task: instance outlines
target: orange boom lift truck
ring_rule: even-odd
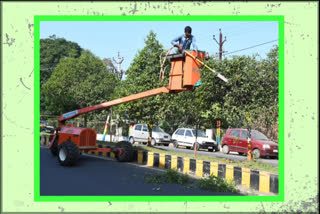
[[[195,57],[195,51],[184,51],[183,53],[177,54],[172,54],[167,56],[171,62],[171,71],[169,77],[169,86],[158,88],[121,98],[84,108],[72,111],[61,115],[58,119],[59,126],[57,129],[50,142],[49,147],[53,155],[57,155],[61,165],[66,166],[73,165],[78,159],[80,155],[80,152],[88,151],[93,152],[107,152],[105,153],[113,152],[119,161],[131,161],[133,157],[133,149],[131,144],[126,141],[120,141],[112,148],[97,148],[96,141],[96,131],[90,128],[84,128],[69,126],[66,125],[66,121],[86,113],[105,108],[132,101],[157,95],[164,93],[178,93],[182,91],[191,91],[200,78],[199,68],[204,65],[204,66],[215,72],[215,71],[207,66],[202,62],[204,59],[204,52],[198,50],[198,58]],[[226,81],[226,80],[222,75],[218,74],[218,77]]]

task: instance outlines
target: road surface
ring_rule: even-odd
[[[143,196],[159,196],[163,195],[172,196],[182,195],[180,196],[223,195],[240,195],[242,194],[222,193],[202,190],[198,188],[189,188],[185,185],[173,184],[161,184],[145,183],[144,177],[158,173],[163,172],[163,170],[148,167],[134,163],[125,163],[114,160],[98,158],[86,155],[82,155],[76,165],[72,167],[63,167],[59,165],[57,157],[52,155],[50,151],[45,147],[40,147],[40,196],[47,196],[49,195],[54,196],[70,195],[83,196],[117,196],[121,195],[132,196],[136,195]]]

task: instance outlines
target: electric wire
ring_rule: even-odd
[[[223,54],[223,55],[227,55],[238,52],[249,49],[260,46],[271,43],[279,40],[277,39],[270,41],[259,44],[245,48],[237,50]]]

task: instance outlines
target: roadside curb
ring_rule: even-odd
[[[165,169],[172,169],[185,174],[204,178],[213,175],[227,180],[234,180],[235,184],[258,191],[262,193],[273,193],[278,194],[278,175],[263,171],[248,169],[250,168],[245,168],[237,167],[232,165],[206,161],[185,157],[175,156],[162,153],[158,153],[138,150],[134,150],[134,156],[132,162],[137,162],[138,164]],[[102,156],[111,158],[115,158],[115,154],[112,152],[92,152],[84,151],[84,153],[98,156]],[[40,136],[40,145],[49,146],[49,136]],[[108,146],[98,144],[98,148],[111,148]]]

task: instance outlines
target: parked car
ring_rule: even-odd
[[[174,142],[175,147],[182,146],[186,146],[184,147],[195,149],[195,146],[197,146],[197,150],[202,149],[209,149],[207,150],[211,152],[215,151],[218,151],[217,142],[211,139],[210,139],[200,130],[197,131],[197,143],[196,140],[196,131],[195,129],[185,128],[179,128],[172,134],[172,139]]]
[[[49,126],[47,121],[43,120],[40,120],[40,132],[53,133],[54,133],[54,128],[53,126]]]
[[[40,131],[45,131],[47,125],[47,121],[43,120],[40,120]]]
[[[245,153],[248,153],[248,133],[247,129],[244,129],[237,128],[233,129],[228,129],[222,140],[222,145],[221,143],[223,153],[227,154],[231,151],[233,151],[237,152],[241,155]],[[278,157],[278,144],[275,143],[270,140],[262,133],[256,130],[251,130],[252,153],[255,158],[270,156],[268,157]]]
[[[129,134],[129,142],[132,144],[136,143],[134,142],[138,142],[147,143],[148,141],[149,135],[148,128],[146,124],[135,124]],[[151,145],[155,145],[159,144],[168,145],[171,143],[171,136],[167,133],[162,130],[159,126],[153,126],[152,131],[152,136]]]

